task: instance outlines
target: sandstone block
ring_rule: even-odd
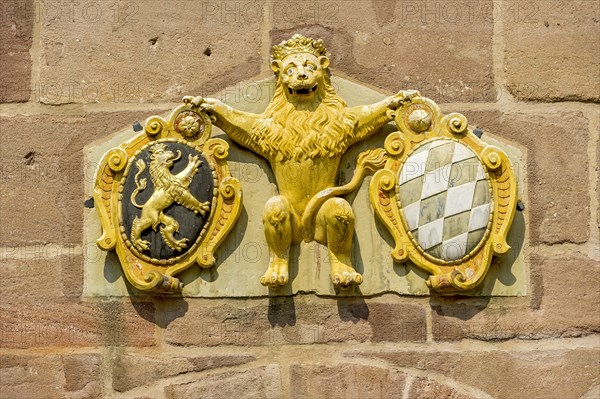
[[[556,258],[541,257],[533,257],[532,268],[532,280],[536,286],[533,290],[536,296],[534,309],[523,306],[509,306],[502,300],[491,303],[483,299],[459,301],[450,298],[446,299],[437,298],[432,300],[433,316],[433,336],[436,341],[471,339],[496,341],[516,338],[535,339],[547,337],[573,337],[597,333],[600,329],[600,293],[597,288],[600,283],[600,277],[597,272],[598,262],[590,259],[578,256],[567,256]]]
[[[171,1],[167,3],[149,2],[105,3],[101,2],[74,4],[70,7],[58,7],[55,1],[42,1],[40,7],[47,12],[41,23],[41,57],[40,84],[32,94],[35,101],[51,104],[80,103],[129,103],[178,101],[185,95],[197,95],[206,94],[258,74],[262,60],[260,56],[261,42],[260,27],[262,23],[262,2],[240,2],[232,3]]]
[[[351,7],[344,1],[317,2],[309,6],[301,3],[274,2],[271,7],[273,26],[271,33],[272,44],[276,44],[296,33],[315,38],[322,38],[331,56],[331,67],[334,74],[339,71],[360,81],[391,91],[406,89],[415,89],[438,102],[478,102],[495,101],[492,58],[493,5],[491,0],[467,3],[430,1],[420,2],[390,2],[361,0],[353,2]]]
[[[42,399],[61,398],[93,398],[100,397],[102,393],[102,385],[100,373],[100,367],[101,359],[99,355],[93,354],[77,354],[55,355],[11,355],[5,354],[0,357],[0,389],[2,396],[18,399],[38,398]]]
[[[316,364],[296,364],[290,366],[291,398],[333,398],[337,397],[352,398],[402,398],[406,378],[405,374],[396,370],[347,363],[338,365]]]
[[[2,275],[2,283],[0,287],[0,296],[3,301],[35,300],[45,298],[57,298],[62,296],[62,265],[74,260],[68,256],[62,255],[62,248],[58,246],[52,248],[48,246],[33,246],[35,247],[0,248],[0,257],[3,266]]]
[[[0,118],[3,133],[0,138],[1,167],[0,172],[0,206],[3,222],[0,226],[0,239],[3,245],[18,246],[26,243],[31,244],[58,243],[65,245],[80,243],[82,239],[84,185],[94,181],[97,165],[83,165],[83,146],[96,139],[132,125],[136,121],[143,121],[150,115],[160,113],[165,110],[149,110],[142,112],[122,112],[95,113],[78,116],[51,116],[45,115],[4,117]]]
[[[166,311],[160,308],[158,316],[165,327],[165,339],[169,344],[180,345],[214,346],[224,344],[249,346],[281,344],[307,344],[354,341],[361,342],[387,342],[422,341],[426,340],[425,313],[421,305],[405,303],[383,303],[376,299],[339,298],[336,300],[299,296],[291,298],[272,298],[268,300],[239,300],[234,302],[198,299],[188,300],[189,307],[185,318],[178,318],[181,311]],[[175,308],[172,303],[165,302],[165,309]]]
[[[99,355],[79,355],[75,356],[63,356],[63,366],[65,377],[65,389],[68,391],[79,391],[91,384],[95,385],[95,392],[100,393],[101,389],[100,373],[101,371],[101,359]]]
[[[512,165],[528,173],[528,197],[525,204],[529,216],[528,227],[531,245],[537,245],[541,243],[551,244],[567,242],[578,243],[586,242],[589,237],[590,205],[587,149],[589,137],[588,120],[580,112],[514,113],[496,111],[480,112],[467,110],[463,112],[472,126],[477,126],[494,135],[516,142],[527,149],[527,165]]]
[[[531,344],[508,346],[504,349],[491,347],[487,350],[451,349],[432,348],[428,350],[417,350],[353,353],[349,356],[359,356],[386,360],[396,367],[415,368],[429,375],[434,374],[442,375],[448,380],[452,381],[452,386],[460,386],[472,392],[483,392],[475,397],[480,397],[486,394],[492,397],[521,399],[532,398],[579,398],[597,384],[600,378],[598,371],[600,355],[598,348],[583,347],[572,349],[558,349],[544,348]],[[440,397],[461,398],[466,397],[450,392],[445,388],[439,389],[434,384],[417,379],[413,383],[423,396],[417,397]],[[437,390],[437,396],[430,395]]]
[[[246,363],[255,360],[255,358],[247,355],[217,356],[175,356],[163,355],[154,357],[131,354],[127,354],[120,357],[113,370],[113,387],[116,391],[123,392],[162,378],[166,378],[191,372],[197,372],[221,367],[232,366]]]
[[[563,1],[536,0],[527,2],[505,2],[498,11],[502,11],[504,28],[503,32],[505,44],[504,61],[506,72],[506,86],[513,96],[520,101],[600,101],[600,80],[596,78],[600,65],[600,37],[599,6],[598,2],[585,0]]]
[[[250,398],[258,398],[273,399],[281,397],[282,388],[281,381],[281,373],[278,366],[273,364],[263,367],[240,372],[228,372],[206,376],[200,380],[188,383],[170,385],[165,388],[165,395],[167,399],[205,398],[210,399],[220,399],[241,397]]]
[[[447,385],[440,384],[439,382],[426,378],[417,378],[412,382],[408,396],[412,398],[429,399],[438,399],[442,398],[447,399],[476,399],[476,397],[459,392],[455,389]]]
[[[10,302],[3,300],[0,306],[0,321],[2,330],[0,339],[2,347],[9,348],[55,347],[110,346],[154,346],[154,306],[148,302],[97,301],[76,303],[70,302],[48,302],[40,303],[16,301]]]
[[[6,1],[2,3],[0,23],[0,70],[2,70],[2,81],[0,85],[0,103],[19,102],[28,102],[31,82],[31,58],[29,51],[31,46],[35,13],[33,0],[21,0],[19,1]]]

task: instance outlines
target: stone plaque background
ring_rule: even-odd
[[[217,252],[217,265],[209,270],[192,267],[178,276],[185,285],[182,295],[192,297],[254,297],[270,295],[290,295],[300,292],[312,292],[319,295],[336,295],[330,280],[327,248],[315,242],[292,246],[290,254],[290,283],[276,292],[260,285],[259,279],[268,266],[268,248],[263,234],[262,213],[266,201],[278,193],[268,162],[235,144],[215,126],[212,137],[221,137],[230,143],[228,162],[233,176],[241,181],[244,193],[243,208],[240,218]],[[337,295],[374,295],[390,292],[406,295],[429,295],[425,282],[427,274],[411,264],[395,264],[390,256],[392,238],[373,213],[368,194],[370,179],[369,175],[357,191],[346,197],[352,205],[356,216],[353,257],[356,270],[363,274],[364,281],[358,290]],[[85,279],[84,296],[112,296],[145,295],[126,285],[116,254],[104,252],[95,247],[95,241],[100,235],[100,225],[95,209],[84,209]],[[527,269],[523,255],[525,231],[524,214],[517,212],[507,240],[512,249],[506,257],[495,259],[483,284],[470,295],[493,296],[526,296]],[[265,109],[272,96],[274,85],[273,78],[225,89],[222,100],[238,109],[259,113]],[[338,93],[351,106],[376,102],[387,95],[346,79],[333,76],[332,82]],[[393,124],[388,124],[376,135],[350,148],[340,162],[339,183],[343,184],[352,178],[356,156],[367,148],[382,147],[387,133],[397,130]],[[109,140],[88,146],[85,151],[85,165],[97,164],[104,152],[137,134],[130,128],[116,134]],[[519,183],[519,197],[523,198],[524,178],[523,174],[524,156],[519,149],[496,139],[487,131],[482,138],[484,142],[498,146],[506,152],[513,164]],[[86,197],[91,197],[92,187],[91,182],[86,182]],[[442,107],[444,112],[457,111],[450,106]],[[469,120],[470,126],[477,126],[477,121]]]

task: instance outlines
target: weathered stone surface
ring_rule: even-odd
[[[116,391],[123,392],[162,378],[166,378],[191,372],[197,372],[217,368],[242,364],[256,360],[253,356],[246,355],[200,356],[172,356],[164,355],[155,357],[127,354],[119,357],[113,369],[113,387]]]
[[[351,7],[346,1],[315,2],[309,6],[299,3],[275,2],[272,6],[273,27],[270,33],[272,44],[277,44],[297,33],[316,38],[322,38],[331,56],[331,63],[334,74],[339,71],[360,81],[393,91],[404,89],[416,89],[437,102],[470,102],[495,101],[492,63],[493,4],[491,0],[467,3],[457,2],[392,2],[362,0],[353,2]]]
[[[31,79],[31,58],[29,51],[31,46],[34,17],[34,0],[23,0],[21,1],[7,1],[2,3],[0,23],[0,69],[2,73],[2,81],[0,85],[0,102],[4,103],[13,102],[25,102],[29,100]]]
[[[0,390],[2,397],[13,398],[34,398],[38,399],[63,398],[96,398],[102,395],[102,384],[100,378],[100,355],[90,354],[48,355],[14,355],[2,354],[0,358]]]
[[[0,22],[0,47],[3,53],[29,52],[31,46],[32,40],[34,17],[34,0],[19,0],[17,1],[8,1],[3,3],[2,10],[2,18]]]
[[[61,391],[55,388],[62,386],[62,365],[59,357],[55,356],[32,356],[2,355],[0,365],[2,396],[6,395],[10,397],[32,398],[41,396],[45,398],[61,398]]]
[[[85,247],[83,250],[82,255],[74,256],[68,256],[65,262],[61,263],[61,283],[63,295],[68,298],[80,298],[83,292],[84,278],[84,268],[83,266],[85,257],[90,256],[96,256],[98,249],[93,247]],[[70,252],[69,247],[64,252]]]
[[[459,350],[445,350],[439,347],[429,350],[417,350],[353,353],[349,356],[359,356],[382,359],[391,362],[394,366],[416,368],[427,373],[440,373],[463,386],[473,387],[495,398],[559,398],[563,399],[579,398],[600,381],[600,351],[596,348],[558,349],[554,350],[542,349],[532,346],[526,349],[510,350],[493,349],[470,352],[467,348]],[[426,389],[422,396],[409,396],[412,397],[428,397]],[[464,396],[447,396],[459,398]]]
[[[301,364],[291,365],[289,377],[290,382],[291,398],[402,398],[406,378],[405,374],[397,370],[346,363],[338,365],[308,364]]]
[[[83,223],[83,186],[95,180],[96,165],[84,165],[82,148],[87,143],[131,125],[136,121],[143,121],[152,114],[159,113],[165,109],[136,112],[122,112],[94,113],[78,116],[51,116],[47,115],[0,117],[0,124],[3,133],[0,137],[1,174],[0,179],[0,206],[3,222],[0,226],[0,241],[3,245],[12,247],[24,244],[57,243],[64,245],[81,243]]]
[[[59,247],[51,248],[47,246],[36,246],[24,248],[1,248],[0,258],[2,262],[2,284],[0,284],[0,295],[2,301],[15,302],[22,300],[33,300],[45,298],[62,297],[62,265],[71,261],[70,257],[62,255]],[[82,260],[79,256],[79,265]]]
[[[412,382],[409,393],[409,398],[430,399],[477,399],[476,397],[459,392],[456,389],[427,378],[417,378]]]
[[[65,389],[68,391],[78,391],[86,388],[89,384],[93,384],[97,386],[96,392],[99,392],[101,388],[100,373],[101,363],[101,359],[99,355],[79,355],[75,356],[63,356],[63,366],[65,377]]]
[[[579,0],[565,2],[561,1],[535,0],[527,2],[504,2],[498,11],[502,11],[504,27],[503,31],[505,45],[504,60],[507,87],[516,100],[558,101],[565,100],[600,101],[600,80],[596,78],[600,67],[600,36],[599,5],[597,1]]]
[[[532,259],[531,270],[532,275],[541,276],[541,281],[543,285],[543,292],[540,307],[540,316],[544,324],[544,329],[549,330],[564,331],[563,336],[575,336],[600,331],[600,275],[599,270],[600,262],[581,256],[546,257],[541,253]]]
[[[154,306],[148,302],[95,301],[78,303],[53,301],[44,303],[15,301],[7,301],[3,299],[0,304],[1,346],[7,348],[57,347],[82,346],[150,346],[154,345]]]
[[[20,52],[16,53],[0,53],[0,68],[3,74],[2,82],[0,84],[0,103],[23,102],[27,102],[29,98],[30,92],[31,58],[28,52]]]
[[[458,300],[451,298],[435,298],[431,300],[433,311],[433,335],[435,340],[451,340],[472,339],[496,341],[516,338],[535,339],[546,337],[576,337],[600,332],[600,276],[597,270],[600,262],[579,256],[567,256],[556,258],[548,258],[533,256],[531,266],[534,288],[533,309],[523,306],[511,306],[501,300],[490,302],[486,300]]]
[[[596,386],[591,388],[585,395],[580,398],[581,399],[594,399],[600,397],[600,385],[596,385]]]
[[[187,301],[187,308],[178,300],[164,302],[164,307],[158,308],[157,319],[166,328],[165,335],[166,342],[176,345],[196,345],[200,346],[233,345],[251,346],[277,344],[306,344],[355,341],[360,342],[381,342],[424,341],[426,337],[425,316],[424,308],[420,305],[407,303],[382,303],[380,299],[368,299],[338,298],[337,300],[305,296],[298,297],[232,301],[195,299]]]
[[[63,7],[44,19],[41,25],[41,55],[40,86],[35,93],[39,101],[52,104],[77,103],[125,103],[179,101],[183,95],[198,95],[210,92],[258,74],[261,64],[261,35],[257,33],[262,22],[262,2],[218,3],[178,1],[167,2],[132,2],[120,4],[98,3],[83,3],[68,7]],[[56,2],[42,0],[41,7],[57,8]],[[73,10],[73,17],[68,17],[69,8]]]
[[[587,119],[580,112],[513,113],[496,111],[482,112],[464,110],[471,125],[481,127],[492,135],[516,142],[527,148],[527,165],[512,165],[528,172],[528,199],[525,205],[529,215],[528,226],[530,241],[534,246],[541,243],[553,244],[565,242],[580,243],[586,242],[589,237],[590,202],[587,152],[589,136]]]
[[[3,265],[2,276],[2,283],[0,287],[0,296],[4,301],[32,300],[44,298],[70,297],[75,298],[81,296],[83,287],[83,262],[84,256],[94,256],[97,252],[97,248],[87,248],[83,255],[81,247],[62,246],[58,244],[35,244],[30,246],[14,247],[0,247],[0,259]],[[9,216],[3,216],[3,220],[7,220]]]
[[[597,204],[597,206],[598,204],[596,216],[597,214],[596,222],[597,220],[597,227],[599,231],[600,229],[600,158],[596,158],[598,163],[596,166],[596,170],[598,178],[596,184],[596,188]],[[596,154],[600,154],[600,139],[597,143],[597,147]]]
[[[277,365],[273,364],[265,367],[257,368],[241,372],[228,372],[206,376],[197,381],[181,384],[174,384],[165,388],[165,395],[167,399],[190,399],[202,397],[208,399],[244,398],[271,399],[280,398],[282,390],[281,377],[281,371]]]

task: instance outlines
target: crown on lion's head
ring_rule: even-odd
[[[318,57],[326,55],[326,50],[321,39],[316,40],[305,37],[299,34],[295,34],[290,39],[282,41],[279,45],[273,46],[272,53],[273,60],[282,60],[290,54],[301,53],[309,53]]]
[[[158,143],[154,145],[148,150],[150,151],[152,155],[156,155],[164,152],[167,151],[167,146],[163,143]]]

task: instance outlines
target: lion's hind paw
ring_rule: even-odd
[[[286,285],[288,281],[288,274],[278,274],[274,272],[269,275],[267,274],[263,275],[260,279],[260,283],[264,286],[268,286],[273,289],[277,289],[282,286]]]
[[[182,238],[184,239],[177,240],[172,243],[172,246],[169,247],[175,251],[180,252],[184,249],[188,247],[188,243],[187,245],[188,239],[186,238]]]
[[[344,290],[350,288],[353,284],[359,285],[363,282],[363,278],[361,274],[354,272],[350,273],[350,272],[345,271],[340,273],[333,273],[331,276],[332,282],[334,286]]]
[[[269,265],[267,270],[260,279],[260,283],[264,286],[268,286],[273,289],[277,289],[287,284],[289,280],[288,267],[287,262],[281,259],[274,261]]]
[[[150,244],[148,241],[140,239],[138,239],[133,243],[137,250],[141,252],[151,249],[150,248]]]

